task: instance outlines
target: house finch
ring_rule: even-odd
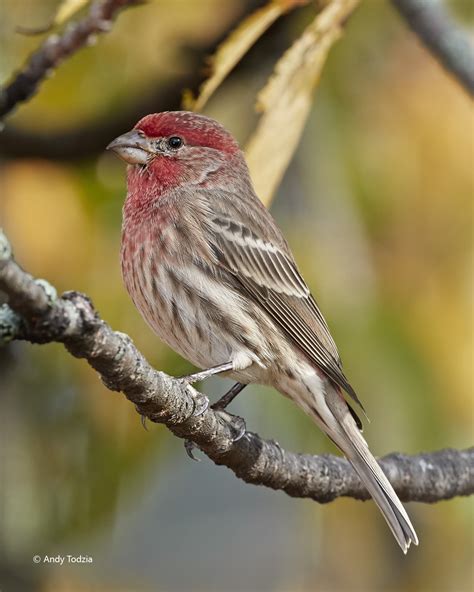
[[[132,130],[117,138],[108,146],[127,162],[127,195],[123,210],[121,261],[124,282],[133,301],[152,329],[172,348],[195,365],[207,370],[199,378],[221,372],[243,384],[258,383],[273,386],[303,409],[347,457],[383,514],[399,545],[405,553],[411,542],[418,544],[417,536],[398,497],[370,451],[360,431],[360,422],[342,392],[358,403],[357,395],[344,375],[338,351],[324,319],[297,267],[288,245],[272,217],[255,194],[243,154],[234,138],[217,122],[207,117],[187,112],[165,112],[146,116]]]

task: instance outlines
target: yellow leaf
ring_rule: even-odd
[[[57,26],[62,24],[70,18],[87,4],[89,0],[63,0],[57,10],[55,16],[53,20],[54,25]]]
[[[246,154],[255,188],[262,201],[268,205],[283,176],[297,146],[312,104],[314,90],[319,80],[328,52],[335,41],[340,37],[342,25],[358,4],[359,0],[332,0],[305,30],[297,40],[284,54],[276,64],[274,72],[258,96],[257,109],[263,113],[256,130],[247,145]]]
[[[88,4],[89,0],[63,0],[58,7],[54,16],[45,26],[36,28],[17,27],[17,32],[27,35],[39,35],[48,32],[53,28],[61,25],[72,17],[77,12]]]
[[[271,25],[279,17],[297,6],[307,4],[310,0],[271,0],[268,4],[254,12],[240,23],[237,27],[218,48],[216,52],[209,60],[212,74],[202,85],[196,99],[188,92],[183,97],[183,104],[186,109],[201,111],[211,96],[230,72],[250,48]]]

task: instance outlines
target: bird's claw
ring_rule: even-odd
[[[232,442],[234,443],[243,438],[246,433],[246,422],[242,417],[230,414],[221,410],[215,410],[216,415],[218,415],[220,421],[231,429],[232,433]],[[187,455],[194,461],[200,462],[200,459],[195,457],[194,450],[198,447],[190,440],[185,440],[184,445]]]
[[[199,395],[193,399],[194,406],[192,416],[195,417],[199,417],[207,411],[209,407],[209,400],[207,396],[203,395]],[[193,452],[196,446],[191,440],[185,440],[184,445],[187,454],[191,459],[195,461],[200,462],[200,460],[194,456]]]
[[[215,412],[219,417],[222,423],[228,426],[231,430],[233,434],[232,441],[235,442],[239,441],[246,433],[246,422],[242,417],[230,414],[222,410],[217,409]]]
[[[208,410],[209,406],[209,400],[207,396],[203,395],[198,396],[193,398],[193,404],[194,406],[192,415],[195,417],[198,417],[203,414]]]
[[[194,449],[198,447],[190,440],[185,440],[184,445],[187,454],[193,461],[200,462],[200,459],[194,456]]]
[[[275,446],[279,451],[280,453],[284,451],[283,450],[279,442],[273,439],[270,439],[269,442]]]
[[[146,416],[141,414],[140,417],[141,423],[143,427],[147,432],[148,430],[148,428],[146,422],[147,418]]]

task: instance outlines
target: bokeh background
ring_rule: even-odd
[[[60,345],[35,346],[16,342],[0,351],[0,589],[6,591],[197,591],[214,592],[367,591],[467,591],[473,588],[473,505],[467,498],[431,505],[407,504],[422,543],[403,557],[373,504],[344,499],[324,506],[239,482],[229,471],[206,460],[194,464],[185,454],[182,443],[161,426],[149,425],[145,432],[134,409],[121,395],[109,392],[86,363],[72,358]],[[300,145],[271,208],[330,324],[350,378],[372,418],[364,433],[378,456],[396,450],[408,453],[472,445],[472,219],[474,136],[472,104],[465,93],[418,43],[386,0],[365,0],[347,25],[346,33],[330,53]],[[1,144],[0,221],[11,240],[18,262],[34,275],[49,279],[60,291],[75,289],[90,295],[101,314],[114,328],[128,333],[154,366],[177,376],[192,368],[155,338],[129,301],[121,282],[118,258],[125,167],[103,148],[147,112],[178,108],[184,88],[196,89],[203,76],[204,59],[238,22],[263,2],[236,0],[155,0],[122,13],[111,33],[65,62],[35,97],[8,119]],[[256,44],[213,97],[204,112],[221,120],[243,144],[256,125],[255,98],[278,58],[315,15],[312,4],[282,17]],[[248,428],[296,452],[335,452],[331,445],[296,407],[272,390],[249,386],[232,408],[246,418]],[[4,82],[38,44],[38,39],[15,34],[16,25],[36,27],[48,22],[58,3],[52,0],[0,0],[1,77]],[[82,554],[93,557],[92,565],[34,565],[32,555]],[[458,19],[468,27],[474,23],[471,0],[449,2]],[[229,385],[222,379],[207,382],[205,391],[214,399]],[[268,159],[279,146],[268,145]]]

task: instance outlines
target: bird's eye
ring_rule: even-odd
[[[168,139],[167,143],[170,149],[176,150],[180,148],[183,144],[184,143],[182,138],[177,136],[172,136]]]

